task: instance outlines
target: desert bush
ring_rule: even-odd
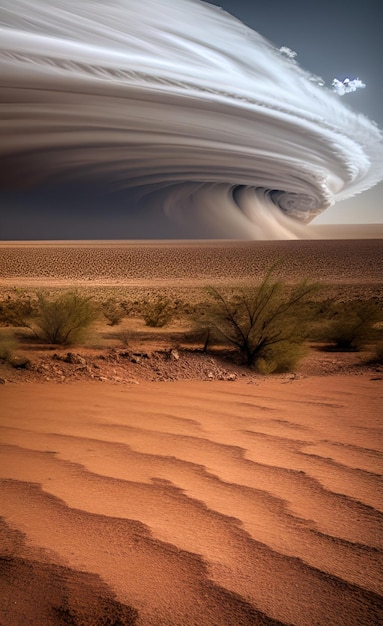
[[[279,343],[281,344],[275,344],[271,350],[265,350],[264,355],[258,358],[255,364],[254,369],[261,374],[281,373],[294,371],[299,362],[307,353],[307,348],[303,343],[293,342]]]
[[[351,350],[358,351],[368,344],[374,342],[378,339],[379,333],[378,324],[383,318],[383,313],[381,307],[374,301],[353,300],[348,302],[339,303],[335,303],[330,307],[329,316],[329,321],[325,323],[321,333],[322,340],[332,344],[333,348],[340,351],[346,351]]]
[[[35,316],[37,311],[36,300],[22,290],[20,289],[14,289],[12,295],[9,295],[6,300],[5,300],[0,303],[0,323],[7,326],[20,327],[29,327],[31,319]]]
[[[108,300],[102,303],[101,307],[104,315],[108,321],[109,326],[113,326],[118,325],[127,314],[126,308],[123,304],[118,302],[114,298],[109,298]]]
[[[174,312],[173,306],[170,300],[165,297],[160,296],[151,301],[146,301],[141,304],[141,310],[143,318],[147,326],[154,327],[162,327],[168,324],[172,319]]]
[[[303,345],[311,317],[310,308],[310,300],[318,290],[318,286],[305,281],[295,286],[291,287],[280,281],[272,280],[273,267],[267,274],[261,285],[252,288],[232,290],[228,296],[213,288],[209,288],[208,292],[212,300],[201,321],[204,326],[212,328],[213,332],[218,333],[239,352],[242,360],[250,367],[268,372],[287,371],[294,367],[303,354]]]
[[[33,329],[36,335],[42,340],[48,343],[57,344],[69,344],[78,343],[83,337],[85,332],[98,316],[98,312],[93,302],[90,298],[81,296],[74,292],[67,292],[54,299],[50,299],[42,293],[39,293],[37,297],[37,315],[35,320]]]

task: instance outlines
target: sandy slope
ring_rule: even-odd
[[[374,625],[383,621],[383,493],[379,475],[382,469],[382,382],[369,375],[261,380],[257,383],[184,381],[172,383],[146,383],[133,387],[82,383],[62,386],[51,383],[6,385],[0,388],[1,417],[0,510],[3,520],[1,530],[0,624],[8,626],[66,624],[118,624],[194,626],[269,624],[324,625]]]

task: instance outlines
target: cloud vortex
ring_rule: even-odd
[[[304,236],[305,224],[335,202],[364,191],[382,179],[382,135],[370,120],[349,110],[332,92],[311,82],[311,77],[254,31],[217,7],[194,0],[2,0],[0,12],[0,61],[2,88],[0,97],[1,155],[0,182],[3,187],[16,179],[26,186],[47,181],[108,181],[113,189],[133,188],[135,202],[147,218],[161,212],[184,225],[202,223],[218,236],[257,238],[292,238]]]

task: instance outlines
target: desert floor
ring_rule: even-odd
[[[98,349],[76,348],[85,365],[52,358],[52,352],[32,352],[37,366],[32,372],[6,369],[0,389],[0,626],[51,626],[68,624],[78,626],[235,626],[265,624],[320,626],[369,626],[383,623],[383,504],[382,371],[355,363],[355,356],[311,352],[296,375],[258,376],[207,355],[175,356],[154,353],[140,363],[125,363],[108,337],[112,351],[104,361],[107,374],[102,380],[93,369]],[[144,294],[153,289],[196,297],[205,284],[252,280],[278,258],[285,258],[284,276],[291,281],[304,277],[333,283],[345,294],[382,297],[381,241],[278,242],[206,244],[48,244],[38,245],[4,244],[0,246],[0,290],[4,295],[13,287],[56,289],[71,286],[122,294],[131,289]],[[154,334],[147,339],[155,346],[162,339]]]
[[[105,384],[11,384],[2,387],[1,470],[2,549],[1,570],[1,623],[8,626],[16,624],[130,624],[173,625],[312,624],[382,624],[382,546],[381,436],[382,382],[364,375],[311,378],[291,381],[270,379],[251,384],[235,381],[151,383],[130,387]]]

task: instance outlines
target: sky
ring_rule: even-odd
[[[321,76],[329,87],[334,78],[361,78],[366,84],[366,88],[342,97],[342,103],[375,121],[383,130],[383,82],[381,76],[381,61],[383,57],[383,39],[381,33],[383,19],[383,4],[376,0],[350,1],[346,3],[342,0],[323,0],[313,3],[302,0],[270,0],[266,2],[255,0],[210,0],[211,4],[220,6],[265,37],[277,47],[286,46],[297,52],[297,60],[300,66],[312,73]],[[143,226],[139,215],[126,209],[129,204],[129,191],[114,192],[112,205],[104,188],[88,187],[77,182],[60,187],[39,186],[33,189],[12,185],[6,190],[0,190],[0,239],[92,239],[171,238],[179,235],[176,224],[149,223]],[[382,201],[383,187],[382,183],[373,189],[327,209],[314,223],[323,224],[383,223]],[[191,228],[190,237],[194,235]]]

